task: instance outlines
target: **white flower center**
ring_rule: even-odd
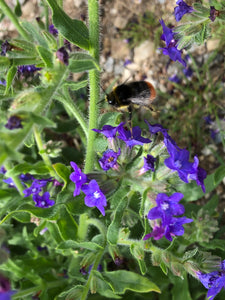
[[[95,191],[94,194],[94,198],[97,199],[100,197],[100,193],[97,191]]]
[[[167,210],[169,208],[169,204],[167,203],[163,203],[161,207],[162,207],[163,210]]]
[[[180,161],[178,159],[176,162],[175,160],[175,165],[177,168],[181,168],[182,165]]]

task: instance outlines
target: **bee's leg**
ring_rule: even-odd
[[[130,128],[131,134],[132,135],[133,135],[132,132],[132,105],[129,105],[128,108],[129,117],[128,122]]]

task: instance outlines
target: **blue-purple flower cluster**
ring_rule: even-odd
[[[108,125],[104,125],[102,129],[93,129],[94,131],[104,135],[108,139],[109,147],[103,154],[99,161],[102,170],[107,172],[108,176],[112,175],[113,178],[117,178],[116,181],[122,180],[122,176],[126,178],[126,184],[143,191],[153,185],[154,187],[154,180],[151,174],[157,174],[158,165],[157,161],[160,160],[162,166],[162,159],[151,154],[156,153],[150,139],[142,136],[141,128],[136,126],[131,129],[127,129],[122,123],[115,127]],[[194,162],[189,162],[189,152],[185,149],[179,148],[175,142],[169,135],[166,129],[159,124],[152,125],[145,121],[149,128],[149,132],[155,141],[159,131],[164,135],[164,141],[160,149],[164,148],[163,159],[163,168],[168,176],[176,172],[181,180],[187,183],[191,180],[195,180],[197,184],[201,186],[202,190],[205,191],[204,180],[206,176],[206,171],[199,167],[199,162],[197,156],[194,157]],[[163,193],[159,193],[156,199],[157,207],[152,209],[148,214],[149,220],[159,219],[153,223],[153,232],[147,235],[145,239],[151,237],[158,239],[164,236],[171,241],[173,236],[178,236],[184,234],[183,224],[192,222],[192,220],[185,217],[175,218],[184,213],[184,207],[178,203],[183,196],[180,192],[169,196]],[[74,171],[69,177],[75,184],[74,196],[80,195],[81,190],[85,195],[85,204],[89,207],[97,207],[102,214],[105,215],[106,198],[104,194],[106,190],[100,189],[99,184],[103,187],[103,183],[95,180],[96,175],[84,174],[74,161],[70,163]],[[127,168],[127,164],[129,164],[137,154],[136,148],[146,145],[145,149],[151,148],[153,151],[146,155],[146,152],[139,156],[133,167]],[[167,151],[167,158],[165,158],[165,147]],[[146,176],[144,181],[141,176]],[[136,187],[131,184],[136,183]],[[164,179],[160,178],[160,182]]]
[[[54,200],[51,200],[50,197],[50,193],[46,191],[47,192],[44,192],[44,188],[45,188],[48,182],[52,182],[53,181],[52,178],[48,178],[50,179],[43,179],[37,180],[39,179],[34,179],[30,187],[25,189],[23,192],[24,193],[24,197],[28,197],[28,196],[32,195],[33,201],[35,202],[35,206],[42,208],[47,208],[55,204]]]
[[[164,135],[164,143],[170,156],[164,160],[164,164],[175,173],[176,170],[181,180],[187,183],[191,180],[195,180],[197,184],[201,186],[204,193],[205,189],[204,180],[207,175],[206,171],[199,166],[199,161],[197,156],[194,157],[194,161],[192,164],[189,160],[189,155],[190,155],[188,150],[179,148],[174,140],[168,134],[166,129],[161,126],[160,124],[156,124],[152,125],[147,122],[150,132],[153,134],[160,132]]]
[[[183,224],[193,222],[193,220],[185,217],[176,218],[175,216],[181,215],[185,212],[184,206],[178,203],[183,197],[183,194],[179,193],[175,193],[170,196],[164,193],[159,193],[156,198],[156,202],[157,206],[151,209],[148,214],[148,220],[157,220],[153,222],[153,231],[145,236],[144,239],[145,240],[152,237],[156,240],[160,239],[164,236],[170,241],[172,241],[172,236],[179,236],[184,234]]]
[[[85,197],[85,205],[89,207],[97,207],[104,217],[105,215],[105,210],[104,208],[107,204],[105,195],[102,193],[96,180],[89,180],[86,174],[83,173],[76,163],[72,162],[71,161],[71,165],[74,170],[74,171],[70,176],[70,180],[74,182],[75,184],[75,189],[73,195],[74,197],[80,194],[81,190],[86,196]]]
[[[16,293],[16,291],[15,290],[11,290],[11,288],[9,280],[2,275],[0,273],[0,300],[10,300],[12,295]]]
[[[161,35],[161,39],[166,42],[166,47],[162,48],[158,48],[163,50],[163,54],[166,55],[167,55],[174,61],[179,61],[185,68],[186,66],[186,62],[183,58],[182,60],[182,50],[179,50],[178,47],[178,41],[175,36],[176,34],[173,30],[166,26],[162,18],[160,21],[160,23],[163,29],[163,34]]]
[[[221,261],[220,270],[211,272],[211,273],[206,274],[201,272],[197,272],[197,275],[202,284],[208,289],[207,297],[209,300],[213,300],[215,297],[221,290],[223,287],[225,290],[225,260]]]

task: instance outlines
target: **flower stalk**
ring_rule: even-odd
[[[100,94],[100,87],[99,83],[100,77],[98,70],[94,69],[89,71],[89,85],[90,89],[89,100],[89,116],[88,135],[88,139],[86,156],[84,172],[87,173],[91,172],[93,170],[95,157],[94,142],[96,133],[91,129],[97,128],[98,112],[98,108],[97,104],[99,100]],[[95,60],[99,65],[99,5],[98,0],[88,0],[88,5],[89,29],[90,47],[89,53]]]

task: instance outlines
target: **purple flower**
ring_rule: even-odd
[[[85,205],[89,207],[93,207],[96,206],[102,214],[104,216],[105,216],[105,212],[104,208],[107,204],[105,195],[104,195],[100,189],[98,184],[96,180],[91,180],[88,184],[84,185],[82,185],[81,189],[85,194]]]
[[[153,231],[145,236],[144,239],[145,240],[152,237],[156,240],[161,238],[165,235],[166,238],[170,241],[172,241],[172,236],[179,236],[184,234],[183,224],[192,222],[194,220],[184,217],[178,218],[174,218],[174,216],[180,215],[184,213],[184,206],[178,203],[183,197],[183,194],[179,193],[175,193],[170,196],[163,193],[157,195],[156,202],[157,206],[151,209],[148,214],[148,219],[151,220],[161,219],[161,224],[159,225],[156,223],[154,224]]]
[[[2,56],[6,56],[6,53],[12,49],[12,46],[8,43],[7,39],[6,41],[2,43],[1,48],[2,49],[1,54]]]
[[[196,180],[196,183],[201,186],[202,189],[205,194],[205,189],[204,180],[207,176],[207,172],[202,168],[197,165],[199,165],[199,161],[196,155],[194,158],[194,162],[192,166],[193,168],[193,173],[189,174],[189,178],[192,180]]]
[[[101,264],[99,264],[97,268],[97,271],[102,272],[103,269]],[[92,263],[89,267],[88,273],[89,275],[93,267],[93,265]]]
[[[129,59],[127,59],[125,60],[123,65],[126,66],[132,63],[133,62]]]
[[[5,123],[5,127],[10,130],[21,128],[23,128],[22,124],[21,123],[21,118],[17,117],[19,116],[13,115],[15,116],[11,116],[8,120],[6,125]]]
[[[191,78],[193,74],[193,69],[192,71],[191,67],[187,67],[189,68],[184,68],[183,71],[184,75],[188,78]]]
[[[58,34],[58,31],[54,26],[52,23],[50,26],[49,24],[49,33],[55,36],[59,35]]]
[[[12,178],[6,178],[8,179],[3,179],[3,182],[7,183],[9,186],[9,187],[13,188],[12,187],[14,188],[15,186],[14,182]]]
[[[189,218],[183,217],[179,218],[172,218],[167,226],[165,226],[165,237],[170,241],[172,241],[172,236],[180,236],[184,234],[184,231],[183,224],[193,222],[193,220]]]
[[[164,133],[162,134],[167,137],[168,136],[167,132],[168,130],[162,127],[163,126],[159,124],[155,124],[151,125],[146,119],[145,122],[148,125],[150,133],[152,134],[156,134],[156,133],[160,132]]]
[[[141,131],[140,127],[136,126],[132,128],[132,134],[130,130],[126,130],[123,126],[120,126],[118,129],[118,134],[119,132],[118,138],[124,141],[128,147],[129,146],[131,148],[135,145],[142,145],[145,143],[149,143],[152,141],[149,139],[145,138],[141,136]]]
[[[170,224],[170,220],[171,220],[173,216],[175,216],[183,214],[185,210],[183,205],[179,204],[178,202],[183,198],[183,194],[181,193],[175,193],[170,196],[164,193],[160,193],[157,195],[156,202],[157,206],[152,208],[149,212],[148,215],[148,219],[152,220],[157,219],[162,219],[162,226],[166,226],[166,225]]]
[[[193,12],[194,10],[191,6],[187,5],[183,0],[178,0],[176,3],[178,6],[177,5],[174,9],[175,18],[177,22],[180,21],[185,14]]]
[[[174,37],[175,33],[169,28],[166,26],[162,18],[160,21],[160,25],[161,24],[163,29],[163,33],[161,37],[161,39],[165,41],[166,45],[166,47],[164,48],[158,48],[163,50],[163,54],[166,55],[167,55],[174,61],[179,61],[185,68],[186,66],[186,62],[181,57],[182,51],[177,49],[177,41]]]
[[[9,280],[1,275],[0,276],[0,300],[10,300],[12,295],[16,293],[16,291],[14,291],[10,290],[10,284]]]
[[[25,193],[24,197],[27,197],[31,195],[31,194],[35,195],[36,194],[40,194],[38,193],[42,192],[43,187],[44,187],[48,184],[46,183],[52,180],[50,179],[40,179],[42,180],[35,179],[32,183],[30,187],[24,190],[23,191],[24,195]]]
[[[206,124],[210,125],[213,121],[210,115],[206,115],[208,116],[204,117],[204,119],[206,123]]]
[[[64,64],[67,65],[69,64],[69,55],[65,48],[66,47],[62,47],[58,49],[56,53],[57,58]]]
[[[114,167],[117,163],[117,159],[121,152],[120,148],[118,152],[115,152],[111,149],[109,149],[103,153],[103,157],[99,160],[99,163],[102,169],[105,171],[109,170],[109,169]]]
[[[171,156],[169,158],[165,159],[164,164],[170,169],[178,172],[178,174],[181,180],[187,183],[188,183],[188,174],[193,173],[194,173],[193,166],[193,164],[189,162],[189,151],[185,149],[180,149],[173,144],[169,139],[165,139],[166,141],[166,145],[168,152]]]
[[[0,80],[0,85],[2,85],[6,86],[6,82],[3,78],[3,80]]]
[[[37,194],[34,194],[33,197],[34,203],[35,201],[35,206],[41,208],[47,208],[55,204],[55,202],[54,201],[50,199],[50,195],[49,192],[46,192],[41,196]]]
[[[171,82],[178,83],[178,85],[181,81],[181,80],[175,73],[173,76],[169,77],[169,79]]]
[[[153,240],[158,240],[162,238],[164,236],[165,232],[165,228],[162,226],[156,226],[158,225],[154,226],[153,231],[150,233],[144,236],[143,240],[146,240],[152,237],[155,239]]]
[[[27,173],[26,174],[22,174],[19,176],[21,180],[26,182],[27,181],[31,180],[35,180],[35,179],[31,174]]]
[[[151,155],[148,154],[147,157],[144,157],[144,163],[143,167],[139,170],[139,175],[141,175],[150,170],[154,172],[155,171],[155,167],[154,165],[156,161],[156,158],[155,158]]]
[[[223,287],[225,290],[225,267],[224,269],[225,260],[221,262],[221,268],[220,270],[211,272],[212,273],[205,274],[201,272],[198,272],[197,275],[202,284],[208,289],[207,298],[210,298],[208,299],[213,300],[215,297],[221,290]]]
[[[38,68],[34,65],[23,65],[18,67],[18,72],[19,74],[23,74],[24,76],[28,76],[35,72],[39,70],[41,70],[41,68]]]
[[[209,18],[213,23],[218,15],[219,17],[220,11],[216,10],[214,6],[210,6],[210,14]]]
[[[121,123],[116,127],[114,127],[110,125],[104,125],[102,128],[102,130],[96,129],[91,129],[94,131],[102,134],[107,138],[111,140],[112,139],[116,137],[116,132],[117,134],[118,128],[119,128],[125,124],[124,122],[122,123]]]
[[[81,169],[77,166],[77,164],[71,161],[70,163],[75,172],[73,172],[70,176],[70,180],[74,182],[76,186],[73,194],[74,197],[80,194],[81,187],[86,183],[87,183],[87,178],[86,174],[82,173]]]

